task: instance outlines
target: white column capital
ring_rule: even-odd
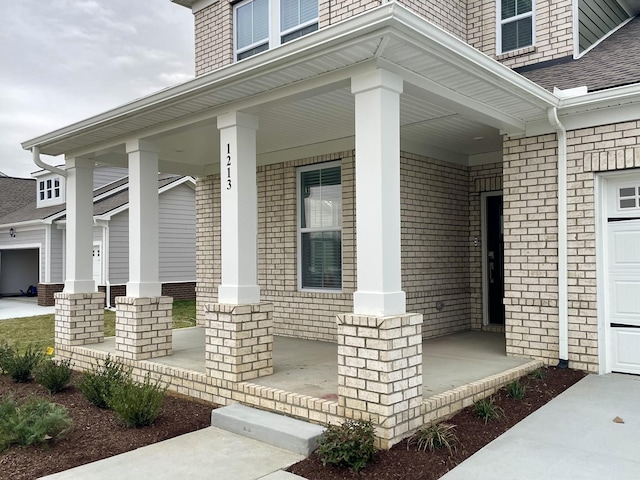
[[[65,170],[68,171],[72,169],[79,168],[94,168],[94,162],[92,158],[75,157],[71,157],[65,156]]]
[[[355,76],[351,78],[351,92],[354,94],[362,93],[371,90],[380,88],[392,91],[399,94],[403,92],[403,79],[398,75],[387,70],[381,69],[375,69],[375,70]]]
[[[231,127],[243,127],[255,130],[259,129],[258,128],[259,121],[257,116],[252,115],[237,111],[233,111],[222,114],[217,117],[217,129],[223,129]]]
[[[127,154],[139,151],[155,153],[159,153],[159,149],[155,143],[146,140],[138,139],[131,139],[126,141],[126,152]]]

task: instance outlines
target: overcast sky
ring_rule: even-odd
[[[28,177],[30,173],[38,169],[32,162],[30,152],[22,150],[20,143],[164,88],[193,78],[193,17],[191,11],[168,0],[0,0],[0,160],[0,171],[10,176]],[[65,159],[44,156],[45,161],[58,164]]]

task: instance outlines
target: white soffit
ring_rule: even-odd
[[[556,97],[397,4],[392,2],[269,51],[83,121],[23,143],[25,149],[38,145],[44,154],[55,155],[105,148],[133,136],[143,136],[177,127],[181,121],[185,126],[233,109],[260,109],[260,103],[267,105],[264,116],[260,111],[261,123],[285,119],[287,105],[291,115],[296,114],[296,94],[304,99],[306,84],[315,82],[315,88],[349,79],[355,69],[366,66],[366,61],[376,61],[394,68],[419,87],[410,90],[411,95],[424,101],[424,111],[414,122],[429,119],[429,110],[440,113],[465,111],[476,121],[496,118],[496,122],[483,122],[497,127],[524,128],[525,123],[545,118],[548,106],[557,102]],[[271,107],[267,102],[281,94],[285,108]],[[317,102],[308,88],[305,101],[311,105]],[[340,109],[340,105],[328,105],[328,110]],[[414,112],[409,109],[403,115],[410,117]],[[270,110],[274,119],[267,118]]]

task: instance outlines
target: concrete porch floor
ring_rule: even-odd
[[[486,332],[469,331],[423,341],[423,397],[426,398],[502,372],[530,361],[529,359],[506,356],[504,334]],[[275,336],[274,341],[274,375],[251,380],[251,383],[329,400],[337,400],[337,345],[332,343]],[[155,358],[152,362],[202,373],[205,373],[205,335],[202,327],[173,330],[173,355]],[[106,337],[104,343],[87,345],[86,348],[110,353],[115,356],[115,337]]]

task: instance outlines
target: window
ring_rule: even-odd
[[[499,53],[503,53],[533,45],[534,19],[534,7],[533,0],[499,0],[498,16],[499,20],[498,31],[498,45]]]
[[[240,60],[277,46],[317,30],[318,26],[318,0],[247,0],[234,7],[236,60]]]
[[[334,162],[320,167],[316,165],[299,169],[298,195],[299,203],[299,288],[304,289],[342,290],[342,209],[341,164]]]
[[[57,177],[56,179],[41,180],[39,183],[39,200],[41,201],[48,200],[60,197],[60,181]]]
[[[640,186],[637,187],[634,186],[630,187],[626,187],[618,189],[618,193],[619,209],[627,209],[640,208]]]

